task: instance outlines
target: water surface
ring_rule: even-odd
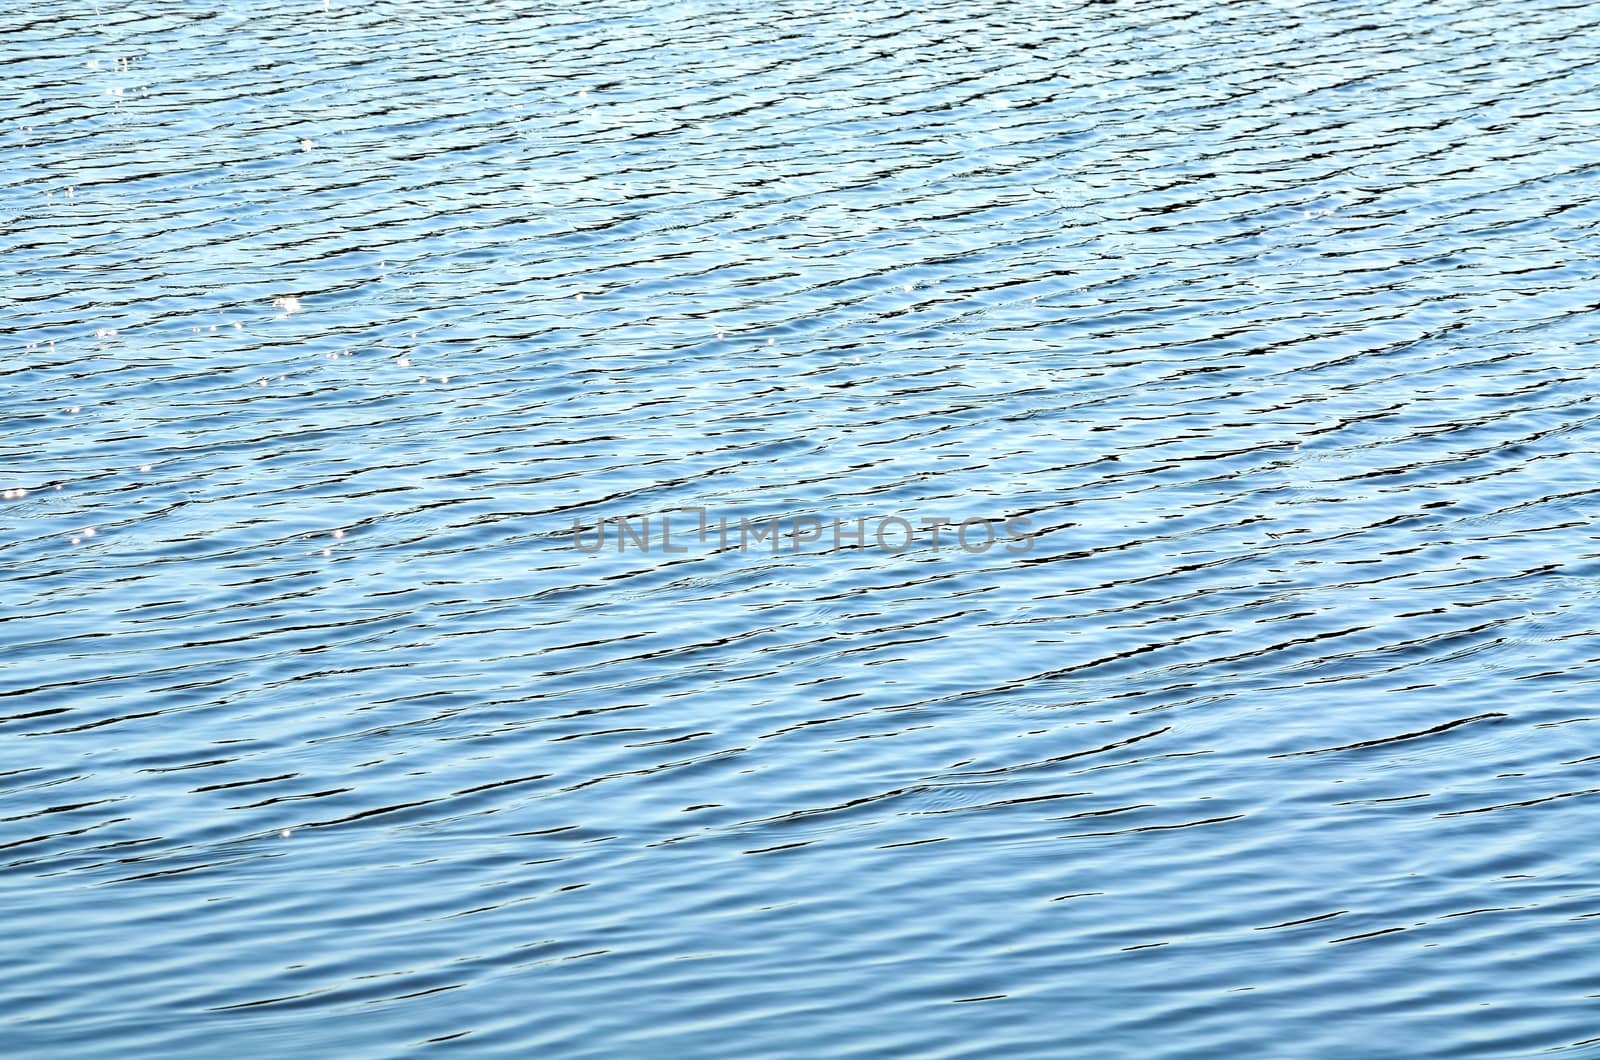
[[[1599,11],[1586,3],[843,3],[183,2],[127,5],[57,0],[0,8],[0,570],[0,907],[6,911],[3,1051],[18,1057],[404,1056],[426,1046],[488,1056],[1296,1057],[1600,1055],[1595,946],[1600,943],[1600,657],[1596,343]],[[585,554],[572,530],[688,508],[717,520],[1028,520],[1030,548],[750,546],[704,541]]]

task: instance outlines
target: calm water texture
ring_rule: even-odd
[[[1600,6],[1591,3],[1134,0],[1125,3],[373,2],[6,1],[0,14],[0,565],[0,907],[4,912],[0,1051],[15,1057],[410,1056],[419,1048],[508,1057],[1600,1056],[1600,505],[1595,340],[1600,334]],[[715,518],[1031,519],[1033,551],[736,548],[581,553],[571,527],[690,506]]]

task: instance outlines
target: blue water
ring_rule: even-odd
[[[0,713],[0,1052],[9,1057],[407,1057],[421,1047],[503,1057],[1600,1057],[1600,458],[1600,263],[1600,7],[1505,0],[893,4],[876,0],[642,3],[9,0],[0,13]]]

